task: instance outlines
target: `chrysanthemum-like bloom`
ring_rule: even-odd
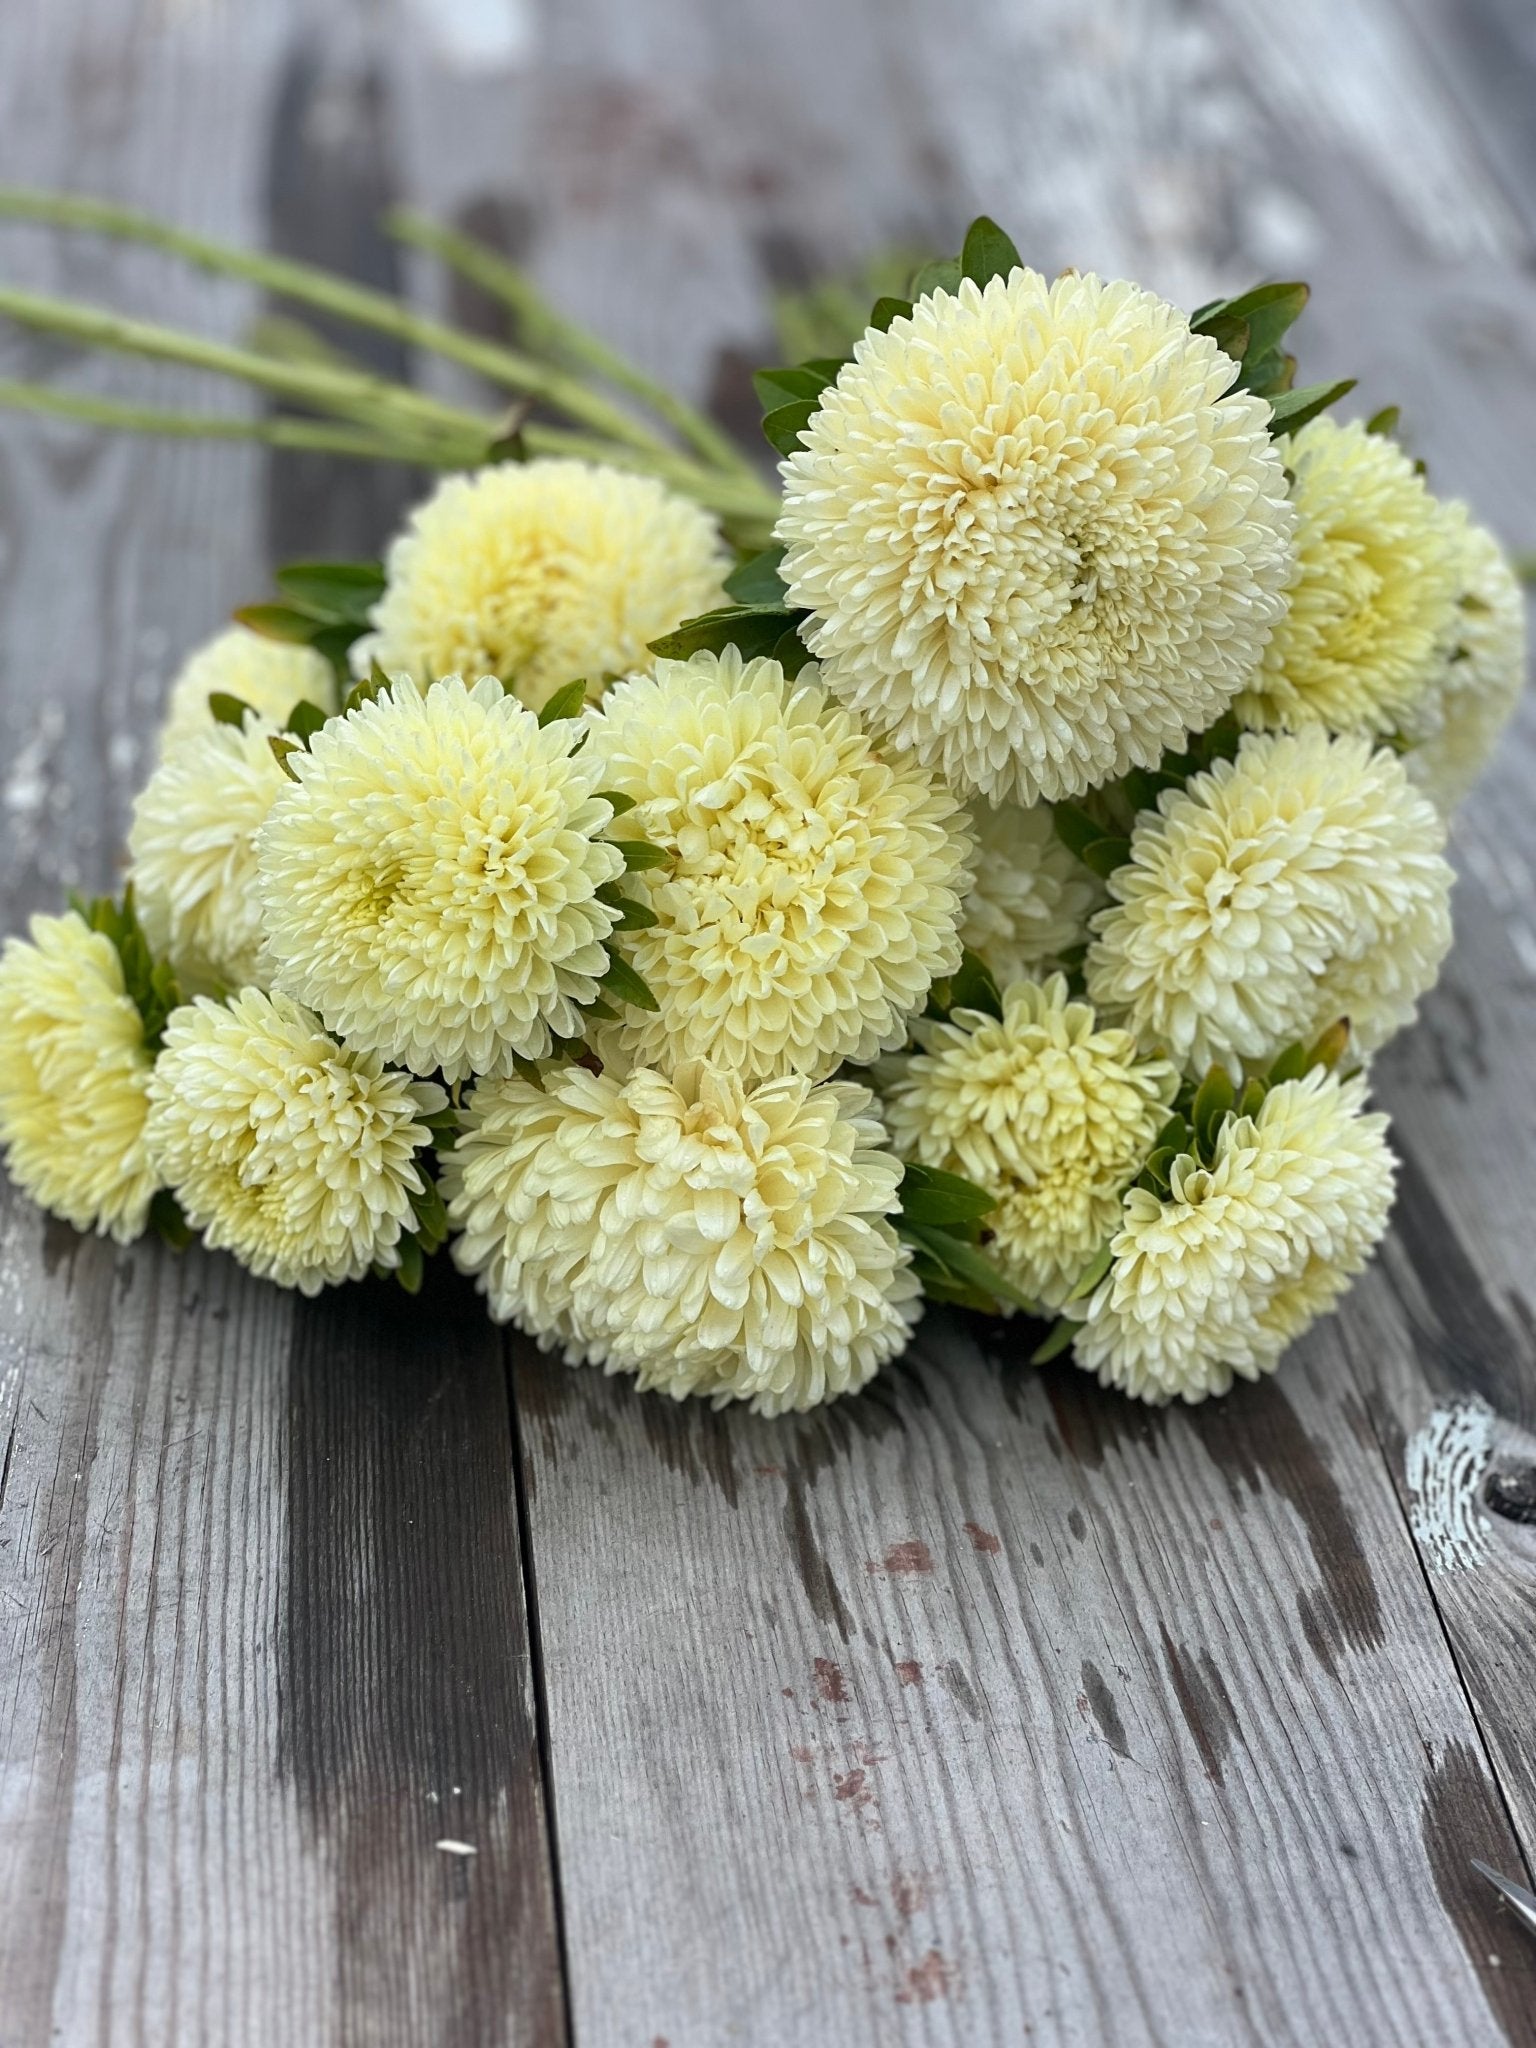
[[[1296,734],[1248,735],[1234,762],[1221,762],[1137,820],[1129,860],[1110,877],[1111,907],[1097,915],[1085,969],[1088,994],[1102,1014],[1129,1025],[1144,1046],[1168,1051],[1187,1073],[1221,1061],[1236,1075],[1243,1060],[1263,1060],[1347,1017],[1356,1050],[1369,1055],[1412,1018],[1418,999],[1432,986],[1450,942],[1450,869],[1442,857],[1446,829],[1434,808],[1409,782],[1400,759],[1358,736],[1333,737],[1313,723]]]
[[[411,1227],[411,1194],[424,1186],[414,1155],[432,1136],[422,1119],[446,1105],[442,1089],[386,1070],[378,1056],[339,1047],[312,1013],[283,996],[245,990],[226,1007],[202,997],[172,1013],[150,1084],[149,1146],[156,1165],[209,1247],[229,1250],[254,1273],[308,1294],[398,1263],[400,1235]]]
[[[791,1076],[747,1087],[738,1075],[697,1064],[671,1079],[644,1068],[624,1080],[572,1066],[547,1071],[543,1091],[520,1078],[479,1083],[443,1178],[459,1266],[476,1275],[498,1321],[514,1317],[546,1346],[562,1346],[570,1359],[636,1373],[640,1387],[749,1403],[762,1414],[804,1409],[861,1386],[905,1346],[919,1310],[919,1290],[893,1226],[901,1170],[864,1088]]]
[[[770,658],[747,662],[732,647],[614,686],[591,724],[590,752],[602,765],[602,783],[636,800],[624,824],[668,850],[669,864],[633,878],[660,921],[630,942],[630,956],[658,999],[658,1013],[633,1012],[602,1040],[628,1064],[671,1067],[701,1057],[755,1080],[790,1071],[821,1078],[845,1060],[866,1060],[904,1038],[906,1016],[923,1005],[932,981],[959,965],[958,921],[971,847],[963,811],[938,778],[903,757],[882,758],[849,712],[828,698],[809,668],[793,683]]]
[[[1169,1061],[1141,1059],[1129,1032],[1099,1027],[1089,1004],[1070,1000],[1063,976],[1044,982],[1016,981],[1004,992],[1002,1020],[962,1009],[947,1024],[917,1019],[912,1029],[923,1050],[901,1064],[885,1099],[894,1144],[902,1156],[969,1178],[994,1197],[998,1206],[985,1218],[989,1254],[1021,1291],[1054,1307],[1065,1297],[1117,1222],[1121,1196],[1146,1162],[1178,1087],[1178,1075]]]
[[[315,1009],[350,1044],[427,1075],[440,1068],[447,1079],[510,1071],[514,1055],[543,1056],[554,1034],[576,1037],[609,960],[603,944],[619,915],[595,893],[623,871],[623,855],[598,837],[612,818],[592,749],[571,755],[574,727],[563,720],[544,728],[490,676],[470,688],[453,676],[423,694],[408,680],[316,733],[309,752],[289,756],[299,780],[280,795],[258,839],[260,883],[274,985]]]
[[[975,880],[962,908],[961,941],[982,958],[999,984],[1052,970],[1066,951],[1087,942],[1089,916],[1107,900],[1103,886],[1062,841],[1054,829],[1049,807],[1027,808],[1010,803],[996,809],[979,804],[971,811],[971,826],[976,839]]]
[[[248,714],[242,728],[214,722],[172,745],[136,800],[128,841],[140,921],[153,951],[169,958],[185,990],[206,992],[266,982],[261,963],[262,915],[255,848],[256,836],[278,795],[289,785],[268,743],[278,726]]]
[[[1526,612],[1521,586],[1499,543],[1485,528],[1467,524],[1458,604],[1452,644],[1423,707],[1421,742],[1405,756],[1406,771],[1447,816],[1462,801],[1490,759],[1497,739],[1519,698],[1526,677]]]
[[[1259,660],[1293,568],[1284,469],[1269,439],[1267,403],[1229,388],[1235,366],[1175,308],[1132,284],[1016,270],[1007,278],[928,294],[884,333],[867,332],[782,468],[786,497],[776,533],[787,545],[782,571],[793,601],[815,614],[806,634],[832,690],[966,793],[1024,802],[1069,797],[1173,749],[1224,711]]]
[[[1127,1195],[1109,1272],[1088,1303],[1086,1324],[1074,1342],[1077,1361],[1108,1384],[1158,1405],[1176,1397],[1192,1403],[1228,1390],[1235,1374],[1252,1380],[1275,1367],[1285,1346],[1338,1299],[1383,1234],[1392,1200],[1395,1163],[1385,1141],[1386,1117],[1362,1112],[1364,1079],[1342,1081],[1319,1070],[1272,1089],[1255,1118],[1228,1117],[1208,1168],[1187,1155],[1173,1164],[1169,1199],[1135,1188]]]
[[[208,706],[214,692],[235,696],[278,727],[284,724],[298,703],[309,700],[329,716],[337,709],[338,698],[336,678],[330,663],[310,647],[272,640],[241,626],[232,626],[203,644],[190,656],[171,684],[161,735],[162,753],[170,750],[184,738],[203,734],[216,722]]]
[[[1411,729],[1454,627],[1465,544],[1465,509],[1435,500],[1403,450],[1389,437],[1323,416],[1280,445],[1295,479],[1292,491],[1297,517],[1298,574],[1288,611],[1264,649],[1262,669],[1236,707],[1245,724],[1294,730],[1315,720],[1335,731],[1381,736]]]
[[[127,1242],[141,1234],[158,1180],[144,1142],[148,1081],[152,1064],[139,1011],[126,992],[121,962],[113,942],[73,912],[58,917],[34,916],[29,940],[11,936],[0,953],[0,1140],[11,1176],[35,1202],[75,1226]]]
[[[357,659],[376,659],[390,672],[407,671],[424,684],[449,674],[496,674],[535,710],[561,685],[584,675],[597,690],[604,676],[649,667],[648,644],[687,618],[725,602],[720,585],[730,563],[710,517],[651,478],[566,459],[502,464],[442,482],[388,552],[388,589],[371,615],[376,631],[358,646]]]

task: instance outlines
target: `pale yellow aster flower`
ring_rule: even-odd
[[[1291,492],[1297,515],[1298,571],[1288,611],[1266,646],[1258,676],[1237,703],[1240,717],[1250,725],[1291,729],[1316,720],[1334,731],[1382,736],[1411,730],[1453,632],[1465,544],[1465,508],[1435,500],[1405,452],[1389,437],[1322,415],[1281,444],[1294,480]]]
[[[514,1055],[543,1056],[556,1036],[578,1037],[609,960],[604,944],[619,916],[596,893],[623,872],[623,854],[599,836],[612,818],[593,749],[571,754],[577,728],[565,720],[543,727],[490,676],[470,688],[452,676],[424,694],[407,680],[322,729],[290,762],[298,779],[279,796],[258,838],[260,885],[274,985],[313,1008],[349,1043],[425,1075],[440,1069],[447,1080],[511,1071]]]
[[[424,685],[448,674],[495,674],[536,710],[562,685],[583,676],[598,690],[604,676],[649,667],[648,644],[688,618],[725,602],[721,583],[731,564],[709,515],[652,479],[573,460],[501,464],[442,482],[389,550],[387,591],[371,615],[375,631],[358,645],[353,659],[409,673]]]
[[[1468,523],[1461,565],[1461,585],[1451,646],[1421,711],[1420,741],[1405,757],[1406,772],[1446,816],[1463,800],[1490,759],[1499,736],[1517,704],[1526,679],[1526,612],[1523,588],[1499,543],[1485,528]]]
[[[1177,748],[1226,709],[1260,658],[1292,573],[1292,514],[1264,400],[1230,389],[1235,366],[1175,308],[1133,284],[1015,270],[1008,278],[929,294],[884,333],[866,332],[784,465],[783,576],[793,601],[814,614],[805,636],[822,663],[827,686],[965,793],[1024,802],[1069,797]]]
[[[476,1275],[497,1320],[515,1318],[543,1343],[673,1395],[744,1401],[765,1415],[804,1409],[860,1387],[906,1345],[921,1304],[908,1253],[893,1229],[901,1174],[867,1090],[791,1076],[748,1087],[738,1075],[693,1064],[671,1080],[644,1068],[625,1079],[572,1066],[547,1071],[543,1090],[519,1078],[478,1083],[443,1178],[459,1266]]]
[[[212,1249],[227,1249],[253,1273],[307,1294],[398,1264],[400,1236],[412,1228],[411,1195],[425,1186],[415,1155],[432,1137],[423,1120],[447,1104],[443,1089],[386,1070],[378,1056],[339,1047],[315,1015],[285,997],[246,989],[225,1007],[202,997],[172,1013],[150,1084],[149,1146],[157,1168],[174,1191],[187,1219]]]
[[[242,728],[213,722],[172,746],[136,799],[128,840],[140,923],[154,952],[169,959],[184,989],[214,994],[224,987],[266,984],[261,960],[262,918],[254,841],[275,800],[289,784],[268,743],[279,727],[249,713]]]
[[[630,1012],[601,1038],[605,1056],[665,1069],[701,1057],[755,1080],[790,1071],[823,1078],[845,1060],[865,1061],[904,1039],[906,1017],[924,1005],[931,983],[959,963],[957,927],[972,848],[963,812],[939,779],[902,756],[877,752],[850,713],[825,695],[811,668],[791,683],[773,659],[748,661],[732,647],[614,686],[590,722],[589,752],[602,764],[602,783],[636,800],[623,824],[667,850],[668,864],[631,878],[659,921],[626,942],[629,956],[658,999],[657,1013]]]
[[[337,678],[330,663],[308,646],[276,641],[238,625],[229,627],[196,649],[172,682],[161,733],[162,753],[171,750],[183,739],[203,734],[216,724],[208,700],[215,692],[237,697],[275,725],[282,726],[299,703],[307,700],[329,716],[338,706]]]
[[[1173,1164],[1168,1199],[1135,1188],[1126,1196],[1109,1272],[1088,1301],[1086,1323],[1074,1342],[1077,1361],[1101,1380],[1149,1402],[1196,1401],[1227,1391],[1235,1374],[1251,1380],[1275,1368],[1285,1347],[1338,1299],[1384,1233],[1392,1199],[1395,1163],[1385,1141],[1386,1117],[1363,1113],[1364,1078],[1344,1081],[1318,1070],[1272,1089],[1255,1118],[1229,1117],[1218,1135],[1210,1167],[1186,1155]]]
[[[1449,947],[1451,871],[1443,858],[1445,824],[1392,753],[1356,736],[1333,737],[1313,723],[1296,734],[1248,735],[1233,762],[1221,762],[1137,818],[1128,861],[1110,876],[1111,906],[1097,915],[1085,967],[1087,992],[1101,1014],[1127,1025],[1146,1048],[1168,1051],[1186,1072],[1200,1074],[1217,1061],[1237,1075],[1244,1061],[1267,1061],[1294,1041],[1310,1041],[1342,1016],[1348,1018],[1355,1050],[1369,1055],[1411,1019]]]
[[[1066,981],[1060,974],[1043,983],[1017,980],[1004,991],[1002,1020],[962,1009],[947,1022],[916,1020],[912,1029],[922,1051],[890,1066],[896,1077],[884,1091],[893,1144],[904,1157],[971,1179],[998,1203],[984,1220],[988,1254],[1020,1291],[1053,1307],[1061,1303],[1114,1226],[1122,1194],[1147,1161],[1177,1090],[1179,1075],[1169,1061],[1142,1059],[1129,1032],[1100,1026],[1090,1005],[1069,999]]]
[[[72,911],[60,917],[33,916],[29,941],[12,935],[0,951],[0,1142],[12,1180],[34,1201],[74,1226],[128,1242],[142,1233],[151,1199],[160,1184],[146,1148],[147,1085],[153,1062],[138,1009],[126,992],[121,962],[113,942]]]
[[[1053,969],[1066,952],[1087,942],[1089,916],[1107,900],[1104,886],[1065,845],[1055,831],[1049,806],[1025,807],[1010,803],[995,808],[974,805],[969,816],[976,841],[975,879],[964,903],[960,933],[962,942],[982,959],[1000,985]]]

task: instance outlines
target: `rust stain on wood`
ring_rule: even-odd
[[[896,1994],[896,2002],[903,2005],[928,2004],[959,1995],[959,1976],[938,1948],[930,1948],[920,1962],[906,1971],[902,1987]]]
[[[1002,1547],[999,1537],[972,1521],[967,1521],[962,1525],[971,1542],[973,1549],[980,1555],[998,1555]]]
[[[821,1656],[814,1659],[813,1674],[813,1686],[818,1699],[830,1704],[845,1704],[850,1698],[844,1674],[838,1663]]]
[[[929,1575],[934,1569],[933,1559],[927,1544],[914,1538],[889,1546],[879,1561],[866,1560],[866,1572],[875,1575]]]

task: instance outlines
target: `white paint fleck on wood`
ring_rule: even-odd
[[[1497,1419],[1491,1406],[1478,1396],[1457,1398],[1439,1405],[1409,1440],[1404,1457],[1412,1529],[1424,1560],[1433,1572],[1471,1571],[1483,1562],[1492,1547],[1488,1519],[1480,1504],[1480,1488],[1488,1465]]]

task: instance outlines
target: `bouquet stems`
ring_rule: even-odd
[[[280,318],[261,323],[259,346],[241,347],[44,294],[0,286],[0,316],[76,344],[224,375],[324,417],[259,419],[162,411],[22,381],[0,384],[0,404],[146,433],[238,439],[446,469],[473,467],[487,460],[513,429],[528,453],[577,457],[650,474],[712,510],[744,539],[760,545],[776,517],[778,496],[715,425],[551,307],[523,273],[483,245],[406,213],[389,223],[398,237],[435,254],[513,308],[541,344],[642,402],[683,448],[565,368],[445,325],[385,294],[301,262],[221,244],[103,200],[0,187],[0,215],[133,241],[452,360],[519,398],[562,414],[570,426],[485,416],[372,372],[295,321]]]

